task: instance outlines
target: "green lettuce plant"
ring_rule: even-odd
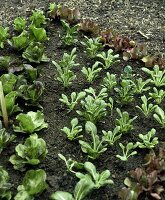
[[[160,104],[163,100],[165,96],[165,91],[163,89],[159,90],[155,87],[153,87],[153,92],[150,92],[149,94],[152,99],[154,99],[154,101],[158,104]]]
[[[107,71],[106,76],[103,80],[103,82],[102,86],[107,88],[108,91],[111,91],[117,84],[116,74],[111,74],[108,72]]]
[[[13,126],[14,131],[17,132],[26,133],[31,134],[37,131],[39,131],[43,129],[43,128],[47,128],[48,126],[48,124],[44,122],[44,114],[40,111],[35,112],[31,111],[30,111],[26,114],[20,113],[20,114],[16,116],[16,121],[20,122],[19,123],[18,126],[14,125]]]
[[[15,87],[17,80],[17,76],[13,74],[3,74],[0,78],[1,83],[2,81],[3,89],[4,93],[7,94],[13,91]]]
[[[149,99],[150,98],[146,99],[148,98],[144,95],[142,97],[141,95],[142,104],[140,108],[140,106],[136,106],[136,108],[137,108],[143,113],[146,118],[150,117],[151,113],[157,108],[157,105],[153,105],[152,103],[148,103]]]
[[[98,62],[96,62],[91,66],[93,67],[90,67],[86,68],[88,67],[83,67],[81,71],[85,76],[87,81],[90,83],[92,83],[96,78],[97,76],[98,78],[99,72],[103,69],[100,67],[98,67],[101,63],[97,61]]]
[[[120,79],[124,80],[128,80],[132,81],[134,78],[135,74],[133,73],[133,69],[130,65],[126,65],[123,70],[123,72],[120,77]]]
[[[38,28],[43,27],[41,26],[46,25],[46,20],[47,20],[43,12],[44,11],[39,10],[35,9],[37,10],[33,10],[32,13],[32,14],[29,19],[31,21],[31,25],[33,25]]]
[[[14,200],[34,200],[34,198],[43,192],[48,186],[46,182],[46,174],[44,170],[40,169],[36,170],[31,170],[27,171],[23,180],[22,185],[19,185],[17,188],[18,193],[16,195],[14,198]]]
[[[155,110],[155,114],[153,114],[154,119],[160,124],[162,128],[165,128],[165,114],[163,109],[158,106],[157,106]]]
[[[80,100],[84,98],[86,94],[86,92],[82,91],[84,92],[75,93],[77,92],[72,92],[70,98],[72,100],[68,100],[70,99],[64,94],[62,94],[60,99],[59,100],[68,107],[68,112],[71,112],[75,107],[78,103],[79,101]]]
[[[4,46],[5,41],[6,42],[9,35],[8,30],[10,29],[7,27],[4,28],[3,26],[0,26],[0,48],[2,48],[3,50]]]
[[[53,19],[55,19],[57,16],[57,12],[61,7],[61,5],[56,3],[50,3],[49,5],[48,12],[47,12],[49,17]]]
[[[20,17],[18,17],[14,19],[14,21],[13,26],[16,31],[21,32],[25,29],[27,22],[24,18]]]
[[[38,42],[43,42],[47,40],[48,40],[47,34],[45,29],[43,28],[38,28],[34,26],[36,25],[31,25],[29,28],[30,32],[31,30],[30,39],[35,41]]]
[[[39,77],[40,73],[40,69],[39,71],[38,69],[34,67],[29,64],[23,64],[23,67],[25,71],[25,73],[27,77],[27,79],[28,79],[33,82],[33,81],[37,81],[35,80]]]
[[[89,143],[82,140],[79,140],[79,142],[81,146],[82,151],[85,153],[87,153],[89,158],[94,159],[98,158],[100,155],[101,154],[107,150],[106,145],[102,144],[106,141],[105,140],[103,136],[101,140],[99,137],[99,135],[97,135],[97,128],[92,122],[88,121],[87,121],[85,125],[85,129],[87,133],[91,135],[91,137],[92,141]]]
[[[77,118],[73,118],[71,121],[71,129],[67,127],[62,128],[62,129],[60,130],[66,134],[68,139],[71,140],[72,140],[83,137],[83,136],[79,134],[82,132],[82,126],[80,125],[78,125],[78,120]]]
[[[9,69],[11,62],[11,57],[9,56],[0,56],[0,69],[3,70],[7,71]]]
[[[39,139],[37,134],[32,134],[26,140],[24,144],[18,144],[15,149],[16,153],[17,154],[12,155],[9,160],[13,165],[14,169],[18,170],[23,171],[26,169],[25,166],[26,164],[33,165],[37,165],[42,162],[45,158],[47,154],[46,142],[42,139],[40,137]]]
[[[141,139],[141,142],[138,141],[137,144],[139,148],[146,148],[151,149],[155,147],[156,144],[157,146],[158,142],[158,137],[154,137],[156,133],[156,131],[153,127],[147,134],[143,135],[144,134],[139,134],[139,138]]]
[[[142,93],[149,90],[150,88],[150,86],[148,86],[146,87],[147,84],[150,83],[151,79],[148,79],[144,81],[143,80],[142,78],[138,78],[137,80],[136,78],[136,83],[134,83],[135,85],[135,93],[139,94],[143,94]]]
[[[97,57],[101,58],[104,62],[103,67],[105,69],[107,69],[111,67],[112,65],[113,64],[119,62],[118,57],[119,59],[119,54],[117,54],[113,55],[114,51],[111,49],[110,49],[106,52],[102,52],[99,54],[97,54]]]
[[[137,153],[138,152],[133,150],[138,146],[138,144],[134,144],[131,142],[127,143],[127,145],[125,146],[121,143],[119,143],[119,145],[122,150],[123,155],[116,155],[117,158],[123,161],[127,161],[129,157],[134,155],[137,154]]]

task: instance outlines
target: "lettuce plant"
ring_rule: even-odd
[[[31,32],[30,39],[35,41],[38,42],[43,42],[47,40],[48,40],[47,34],[45,29],[43,28],[38,28],[34,26],[36,25],[31,25],[29,28]]]
[[[7,94],[13,91],[17,81],[17,76],[13,74],[3,74],[0,78],[1,83],[2,81],[3,89],[4,93]]]
[[[56,19],[57,18],[57,14],[61,6],[60,4],[52,3],[49,4],[48,12],[47,12],[49,17],[53,19]]]
[[[91,68],[89,66],[88,68],[84,67],[82,68],[81,72],[85,75],[86,79],[89,83],[92,83],[96,78],[99,74],[99,72],[103,69],[100,67],[98,67],[101,63],[97,61],[98,62],[95,62]]]
[[[22,185],[19,185],[17,189],[18,192],[14,198],[14,200],[34,200],[34,198],[43,192],[48,186],[46,182],[46,174],[44,170],[40,169],[36,170],[31,170],[27,171],[23,180]]]
[[[15,149],[16,153],[17,154],[12,155],[9,160],[13,165],[14,169],[23,171],[25,170],[25,166],[26,164],[33,165],[37,165],[42,162],[45,158],[47,154],[48,151],[47,150],[45,141],[42,139],[40,137],[39,139],[37,134],[32,134],[34,135],[30,135],[30,137],[26,139],[25,143],[23,144],[18,144]]]
[[[43,62],[49,62],[49,57],[48,59],[44,53],[44,45],[38,42],[31,42],[24,52],[23,51],[22,57],[30,61],[30,62],[39,63],[42,61]]]
[[[103,48],[102,44],[100,42],[100,37],[94,38],[93,39],[91,38],[86,37],[88,36],[84,36],[86,40],[85,42],[81,42],[81,43],[86,49],[85,51],[87,55],[91,58],[95,58],[97,56],[98,52],[99,51]]]
[[[153,92],[150,92],[149,94],[152,99],[154,99],[157,104],[160,104],[163,100],[165,96],[165,91],[163,89],[159,90],[158,91],[156,87],[153,87]]]
[[[108,72],[107,71],[106,76],[103,80],[103,82],[102,86],[107,88],[108,91],[111,91],[117,84],[116,74],[111,74]]]
[[[119,145],[122,150],[123,155],[116,155],[117,158],[123,161],[127,161],[129,157],[134,155],[137,154],[137,153],[138,152],[133,150],[138,146],[138,144],[134,144],[131,142],[127,143],[127,145],[125,146],[121,143],[119,143]]]
[[[85,153],[87,153],[89,158],[94,159],[98,158],[100,155],[101,154],[107,150],[106,145],[103,145],[103,142],[105,142],[105,140],[103,136],[101,140],[99,137],[99,135],[97,135],[97,128],[92,122],[88,121],[87,121],[85,125],[85,129],[87,133],[91,135],[92,141],[89,143],[82,140],[79,140],[79,142],[81,146],[82,151]]]
[[[116,125],[120,127],[120,132],[123,133],[127,133],[127,132],[132,130],[133,128],[133,124],[132,124],[135,119],[136,121],[137,116],[136,116],[131,119],[130,120],[129,113],[125,111],[124,112],[120,112],[122,111],[118,108],[116,110],[120,118],[117,118],[116,121]]]
[[[80,100],[85,97],[86,93],[87,92],[79,92],[81,93],[72,92],[70,98],[71,99],[69,102],[69,98],[64,94],[62,94],[60,99],[59,100],[68,107],[68,112],[72,111],[78,103],[79,101]]]
[[[37,9],[32,11],[33,12],[29,19],[30,19],[31,23],[31,25],[33,25],[38,28],[39,28],[46,24],[46,18],[43,12],[44,11],[38,10]]]
[[[20,17],[18,17],[14,19],[14,21],[13,26],[16,31],[21,32],[25,29],[27,22],[24,18]]]
[[[151,76],[151,80],[150,82],[152,83],[157,87],[165,86],[165,70],[160,70],[158,65],[155,65],[153,69],[154,70],[151,70],[147,68],[142,68],[143,71]]]
[[[139,148],[146,148],[151,149],[155,147],[156,144],[157,146],[158,142],[158,137],[154,137],[156,133],[156,131],[153,127],[146,135],[140,134],[139,133],[139,138],[143,141],[139,142],[139,140],[137,143]]]
[[[108,53],[102,52],[99,54],[97,54],[97,57],[101,58],[104,62],[103,67],[105,69],[107,69],[111,67],[112,65],[113,64],[119,62],[118,57],[119,59],[119,54],[117,54],[113,55],[113,51],[114,50],[110,49],[106,52]]]
[[[11,62],[11,57],[9,56],[0,56],[0,69],[3,70],[7,71],[9,69]]]
[[[150,84],[151,79],[148,79],[144,81],[143,80],[142,78],[138,78],[140,79],[136,79],[135,88],[135,93],[139,94],[143,94],[142,93],[149,90],[150,89],[149,85],[147,88],[146,86],[149,82]]]
[[[36,81],[36,80],[39,76],[40,72],[39,74],[40,71],[36,68],[33,67],[29,64],[23,64],[23,68],[25,69],[25,73],[28,79],[31,79],[29,80],[33,82],[34,81]]]
[[[9,34],[8,33],[9,28],[8,27],[4,28],[5,27],[0,26],[0,48],[4,48],[4,44],[7,40]]]
[[[7,171],[1,166],[0,167],[0,199],[9,200],[12,198],[12,192],[10,191],[11,185],[8,181],[9,181],[9,176]]]
[[[165,114],[163,109],[158,106],[157,106],[155,110],[155,114],[153,116],[156,121],[160,124],[162,128],[165,128]]]
[[[20,114],[16,116],[16,121],[20,122],[19,123],[18,126],[14,125],[13,126],[14,131],[17,132],[26,133],[30,134],[48,127],[48,124],[44,122],[44,114],[40,111],[35,112],[31,111],[30,111],[26,114],[20,113]]]
[[[140,106],[136,106],[136,108],[137,108],[143,113],[146,118],[148,118],[151,114],[157,107],[157,105],[154,105],[151,103],[148,104],[149,97],[147,100],[147,98],[144,94],[142,97],[141,95],[141,99],[143,103],[142,104],[140,108]]]
[[[71,140],[78,139],[76,138],[80,138],[83,136],[79,134],[82,132],[82,126],[80,125],[78,125],[78,120],[77,118],[73,118],[71,121],[71,129],[67,127],[62,128],[61,131],[65,133],[66,134],[68,139]]]
[[[100,32],[100,26],[95,22],[89,18],[86,18],[82,19],[80,23],[80,27],[79,30],[80,30],[87,33],[91,33],[95,35],[98,35]]]

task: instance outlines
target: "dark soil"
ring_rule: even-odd
[[[77,76],[76,80],[70,88],[66,90],[54,79],[56,76],[56,71],[54,67],[51,63],[47,64],[43,64],[39,66],[42,70],[40,80],[44,82],[45,86],[45,91],[43,97],[40,102],[44,109],[45,119],[49,125],[48,129],[40,132],[39,135],[46,141],[49,153],[45,161],[35,168],[41,168],[45,170],[47,174],[47,181],[50,187],[41,195],[36,199],[41,200],[48,199],[51,193],[60,190],[72,192],[77,180],[74,175],[67,172],[64,163],[58,159],[58,153],[64,154],[67,158],[71,158],[83,162],[87,161],[87,156],[81,150],[79,143],[76,141],[71,142],[67,140],[64,134],[59,130],[65,126],[69,126],[70,121],[73,117],[78,116],[75,111],[68,114],[66,108],[58,101],[62,93],[69,95],[73,91],[79,92],[90,86],[84,80],[80,72],[82,67],[93,64],[93,61],[87,59],[81,45],[77,43],[77,61],[81,65],[75,71]],[[165,28],[164,22],[165,18],[165,1],[155,1],[143,0],[125,1],[92,0],[88,1],[82,0],[78,1],[70,0],[66,4],[79,6],[83,17],[89,16],[93,18],[104,28],[111,26],[122,34],[126,34],[141,42],[146,42],[150,47],[152,52],[161,51],[163,54],[165,50],[163,42],[164,42]],[[88,196],[87,200],[118,200],[117,193],[123,186],[123,182],[129,170],[134,169],[144,164],[144,157],[148,151],[146,150],[140,150],[136,156],[132,157],[126,162],[121,162],[116,159],[115,155],[121,153],[118,144],[113,147],[108,149],[100,158],[93,162],[99,171],[107,169],[111,171],[113,179],[115,184],[100,189]],[[127,106],[123,107],[116,103],[115,106],[120,108],[122,111],[127,110],[132,118],[138,114],[138,118],[134,124],[134,130],[121,138],[120,142],[126,143],[130,141],[135,142],[139,133],[147,133],[151,128],[155,128],[160,141],[164,142],[164,132],[155,121],[151,118],[147,120],[136,110],[135,105],[140,105],[140,96],[137,96],[133,102]],[[43,8],[45,9],[49,2],[44,0],[36,1],[22,0],[22,4],[19,0],[6,1],[0,2],[1,10],[1,17],[2,24],[9,24],[16,16],[21,15],[28,16],[32,8]],[[48,34],[50,38],[46,49],[48,57],[56,61],[60,60],[64,52],[70,52],[71,48],[65,48],[61,43],[60,38],[61,28],[58,23],[51,23],[48,27]],[[12,166],[8,161],[9,157],[14,153],[14,148],[22,139],[18,136],[17,141],[2,153],[0,159],[0,164],[6,168],[11,178],[10,182],[13,184],[13,190],[16,194],[16,187],[20,184],[25,173],[14,170]],[[129,64],[133,67],[135,74],[140,77],[144,77],[140,70],[142,63],[132,61],[128,62],[122,61],[117,65],[113,65],[109,72],[120,76],[124,67]],[[117,115],[115,112],[113,118],[109,115],[103,120],[97,124],[98,132],[101,133],[101,130],[110,130],[114,129],[114,125]],[[97,79],[92,86],[96,88],[101,82],[107,71],[104,71]],[[137,32],[140,31],[149,37],[149,40]],[[159,106],[165,109],[164,102]],[[80,33],[79,40],[82,40],[82,36]],[[81,118],[81,124],[84,125],[84,122]],[[66,1],[57,1],[61,3]],[[30,165],[29,169],[33,168]]]

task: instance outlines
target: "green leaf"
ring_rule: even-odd
[[[52,200],[74,200],[73,196],[71,196],[73,195],[68,192],[58,191],[54,193],[53,193],[50,198]]]

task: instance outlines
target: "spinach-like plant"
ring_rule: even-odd
[[[38,10],[37,9],[32,11],[33,12],[29,19],[30,19],[32,25],[33,25],[38,28],[39,28],[46,24],[46,18],[43,12],[44,11]]]
[[[103,85],[102,86],[107,88],[108,91],[111,91],[117,84],[116,74],[111,74],[108,72],[107,71],[106,76],[103,80]]]
[[[0,48],[4,48],[4,44],[7,40],[9,34],[8,33],[9,28],[7,27],[3,28],[5,27],[0,26]]]
[[[150,95],[152,99],[154,99],[157,104],[160,104],[163,100],[165,96],[165,91],[163,89],[159,90],[158,91],[156,87],[154,87],[153,90],[153,92],[148,94]]]
[[[31,32],[30,39],[35,41],[38,42],[43,42],[49,39],[47,36],[46,30],[43,28],[38,28],[34,26],[36,25],[31,25],[29,28],[29,29]]]
[[[118,107],[116,110],[120,118],[118,119],[116,119],[116,125],[120,127],[120,132],[123,133],[127,133],[127,132],[132,130],[133,128],[133,123],[132,125],[133,121],[138,117],[136,116],[131,119],[130,120],[129,113],[127,111],[121,112],[121,111]]]
[[[147,100],[147,98],[144,94],[142,97],[141,95],[141,99],[143,103],[142,104],[140,108],[140,106],[136,106],[136,108],[137,108],[143,113],[146,118],[148,118],[151,114],[157,107],[157,105],[154,105],[151,103],[148,104],[149,97]]]
[[[85,97],[86,93],[87,92],[79,92],[81,93],[72,92],[70,97],[71,99],[71,101],[69,101],[69,98],[64,94],[60,95],[63,97],[59,99],[60,101],[68,107],[68,112],[72,111],[78,103],[78,101]]]
[[[40,111],[35,112],[31,111],[30,111],[26,114],[20,113],[20,114],[16,116],[16,120],[19,122],[19,126],[13,125],[13,128],[15,132],[27,133],[30,134],[48,127],[48,124],[44,122],[44,114]]]
[[[162,128],[165,128],[165,114],[163,109],[158,106],[157,106],[155,110],[155,114],[153,116],[156,121],[160,124]]]
[[[10,191],[11,185],[8,181],[9,181],[9,176],[7,171],[1,166],[0,167],[0,199],[9,200],[12,198],[12,192]]]
[[[117,125],[113,131],[103,131],[105,130],[102,131],[104,135],[104,140],[111,146],[113,146],[116,141],[120,139],[122,135],[120,131],[120,127],[118,126]]]
[[[115,52],[111,49],[110,48],[107,52],[106,54],[106,52],[102,52],[99,54],[97,54],[97,57],[101,58],[104,62],[103,67],[105,69],[107,69],[112,66],[112,64],[119,62],[118,57],[119,59],[119,54],[117,54],[113,55],[113,52]]]
[[[114,103],[114,101],[112,97],[109,97],[107,105],[110,109],[111,113],[111,117],[113,115]]]
[[[16,195],[14,198],[14,200],[34,200],[34,198],[43,192],[48,186],[46,182],[46,174],[44,170],[40,169],[36,170],[31,170],[27,171],[23,180],[22,185],[19,185],[17,188],[18,193]]]
[[[85,42],[81,42],[82,45],[85,46],[86,50],[85,51],[87,55],[91,58],[95,58],[97,55],[99,50],[100,51],[103,47],[103,46],[100,41],[100,37],[95,38],[91,39],[93,38],[89,38],[86,36],[84,36],[86,40]]]
[[[26,164],[33,165],[37,165],[42,162],[45,158],[47,154],[46,142],[42,139],[40,137],[39,139],[37,134],[32,134],[34,135],[30,135],[30,137],[26,139],[25,143],[23,144],[18,144],[15,149],[16,153],[17,154],[12,155],[9,160],[13,165],[14,169],[18,170],[23,171],[25,170],[25,166]]]
[[[22,57],[30,61],[30,62],[39,63],[42,61],[43,62],[49,62],[50,59],[46,57],[46,55],[44,53],[44,45],[38,42],[31,42],[24,52],[23,51]]]
[[[14,19],[14,21],[13,26],[16,31],[21,32],[25,29],[27,22],[24,18],[20,17],[18,17]]]
[[[102,69],[101,67],[98,67],[101,63],[97,61],[98,62],[95,62],[91,68],[89,66],[88,68],[84,67],[83,67],[81,71],[85,76],[88,82],[91,83],[95,80],[99,73]]]
[[[85,153],[87,153],[89,158],[94,159],[98,158],[99,157],[101,153],[105,152],[107,150],[106,145],[103,145],[103,142],[105,142],[104,137],[102,137],[101,141],[99,137],[97,134],[97,128],[92,122],[88,121],[87,122],[85,125],[85,129],[87,133],[91,134],[92,141],[91,142],[91,143],[86,142],[82,140],[79,140],[79,142],[81,146],[82,151]]]
[[[150,75],[152,79],[149,81],[152,83],[157,87],[165,86],[165,70],[160,70],[158,65],[155,65],[153,69],[154,70],[151,70],[147,68],[142,68],[143,71]]]
[[[72,27],[64,20],[61,20],[62,25],[66,33],[67,34],[63,36],[62,39],[65,44],[69,46],[75,44],[78,40],[77,41],[76,37],[78,33],[79,24],[77,24]]]
[[[144,81],[143,80],[142,78],[138,78],[140,79],[136,79],[135,88],[135,93],[139,94],[143,94],[142,93],[149,90],[150,89],[149,85],[147,88],[146,86],[149,82],[150,84],[151,79],[148,79]]]
[[[73,118],[71,121],[71,129],[67,128],[69,127],[64,127],[64,128],[60,130],[66,134],[68,139],[71,140],[72,140],[83,137],[83,136],[79,134],[82,132],[82,126],[80,125],[78,125],[78,120],[77,118]]]
[[[139,148],[146,148],[151,149],[155,147],[156,144],[157,146],[158,142],[158,137],[154,137],[156,133],[156,131],[153,127],[146,135],[140,134],[139,133],[139,138],[143,141],[141,142],[137,142]]]
[[[129,157],[134,155],[137,154],[137,151],[132,151],[139,145],[135,144],[132,144],[134,143],[130,142],[126,144],[128,145],[125,146],[121,143],[119,143],[119,145],[122,150],[123,155],[116,155],[116,157],[123,161],[127,161]]]

